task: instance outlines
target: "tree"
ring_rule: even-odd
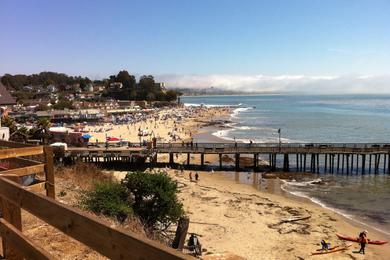
[[[139,84],[139,88],[138,99],[143,100],[147,99],[149,93],[154,95],[154,98],[159,91],[156,91],[156,86],[154,78],[152,75],[147,75],[149,76],[144,75],[140,77]]]
[[[174,90],[167,90],[165,94],[165,97],[167,101],[176,101],[178,96],[179,94],[180,96],[180,93]]]
[[[10,135],[11,134],[17,130],[17,128],[16,123],[14,119],[8,116],[6,116],[1,118],[1,125],[5,127],[8,127],[10,131]]]
[[[29,134],[35,139],[41,139],[46,144],[49,138],[51,137],[49,131],[51,124],[50,120],[47,118],[43,118],[39,119],[36,125],[36,126],[31,129],[30,128]]]
[[[165,229],[169,227],[173,222],[177,222],[180,217],[184,215],[183,205],[178,201],[177,194],[178,190],[177,187],[177,183],[172,180],[167,174],[163,172],[153,173],[136,171],[138,172],[129,172],[121,183],[128,189],[133,201],[132,206],[134,212],[147,227],[154,229],[160,228]]]
[[[46,134],[49,132],[49,127],[50,129],[51,125],[50,119],[46,118],[42,118],[38,120],[37,127],[40,131]]]
[[[123,70],[124,71],[120,71],[116,77],[116,81],[119,82],[121,82],[123,86],[122,90],[122,94],[123,94],[121,97],[126,100],[135,99],[136,97],[136,81],[135,76],[129,74],[127,71]]]
[[[125,187],[119,183],[108,181],[103,182],[95,183],[93,188],[89,191],[83,192],[80,197],[80,206],[97,214],[102,214],[111,217],[116,217],[118,221],[122,222],[132,213],[132,209],[127,200],[128,194],[126,187]]]
[[[90,79],[86,77],[84,78],[80,76],[75,77],[69,76],[63,73],[51,72],[42,72],[38,74],[26,75],[21,74],[15,75],[5,74],[1,79],[2,83],[6,86],[14,89],[18,91],[24,86],[28,85],[35,86],[47,86],[52,84],[56,86],[65,85],[71,85],[77,83],[84,85],[91,83]]]

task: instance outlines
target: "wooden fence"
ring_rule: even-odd
[[[110,224],[56,201],[54,180],[53,159],[51,148],[40,146],[29,146],[22,144],[0,141],[0,159],[13,159],[12,165],[21,165],[21,167],[0,171],[0,192],[2,216],[0,220],[0,233],[3,243],[3,256],[7,259],[56,259],[51,255],[24,235],[22,231],[22,225],[21,208],[94,250],[111,259],[191,259],[191,257],[142,237],[134,233],[119,229],[110,227]],[[22,186],[20,179],[33,173],[40,173],[45,172],[45,180],[28,186]],[[26,156],[36,156],[44,155],[43,162],[19,157]],[[46,196],[36,192],[46,190]]]

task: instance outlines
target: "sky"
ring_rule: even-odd
[[[43,0],[26,1],[14,0],[0,0],[0,75],[7,73],[16,74],[20,73],[29,74],[44,71],[54,71],[100,79],[124,69],[135,75],[151,74],[171,87],[216,87],[257,91],[317,91],[376,92],[390,92],[390,0],[384,0],[276,0],[270,1],[252,0],[143,0],[135,1],[69,0],[65,1]]]

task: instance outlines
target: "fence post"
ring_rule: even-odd
[[[182,251],[183,247],[184,247],[185,241],[189,226],[189,218],[185,217],[183,217],[179,219],[179,220],[176,232],[175,237],[172,244],[172,248]]]
[[[52,147],[48,146],[44,146],[45,164],[45,170],[46,190],[46,195],[51,198],[55,199],[55,184],[54,175],[53,156],[53,152]]]
[[[4,198],[1,198],[1,203],[2,217],[16,228],[21,231],[22,231],[21,213],[21,208]],[[18,252],[17,248],[13,248],[7,244],[7,240],[6,237],[2,237],[3,253],[3,255],[4,259],[15,260],[22,260],[23,258],[16,253]]]

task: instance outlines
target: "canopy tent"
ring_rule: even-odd
[[[63,127],[50,127],[49,130],[51,132],[61,132],[59,133],[73,132],[73,130],[69,128]]]
[[[89,134],[85,134],[81,137],[85,139],[89,139],[93,136]]]
[[[65,151],[66,149],[67,151],[67,144],[62,142],[58,142],[50,144],[51,147],[63,147]]]

